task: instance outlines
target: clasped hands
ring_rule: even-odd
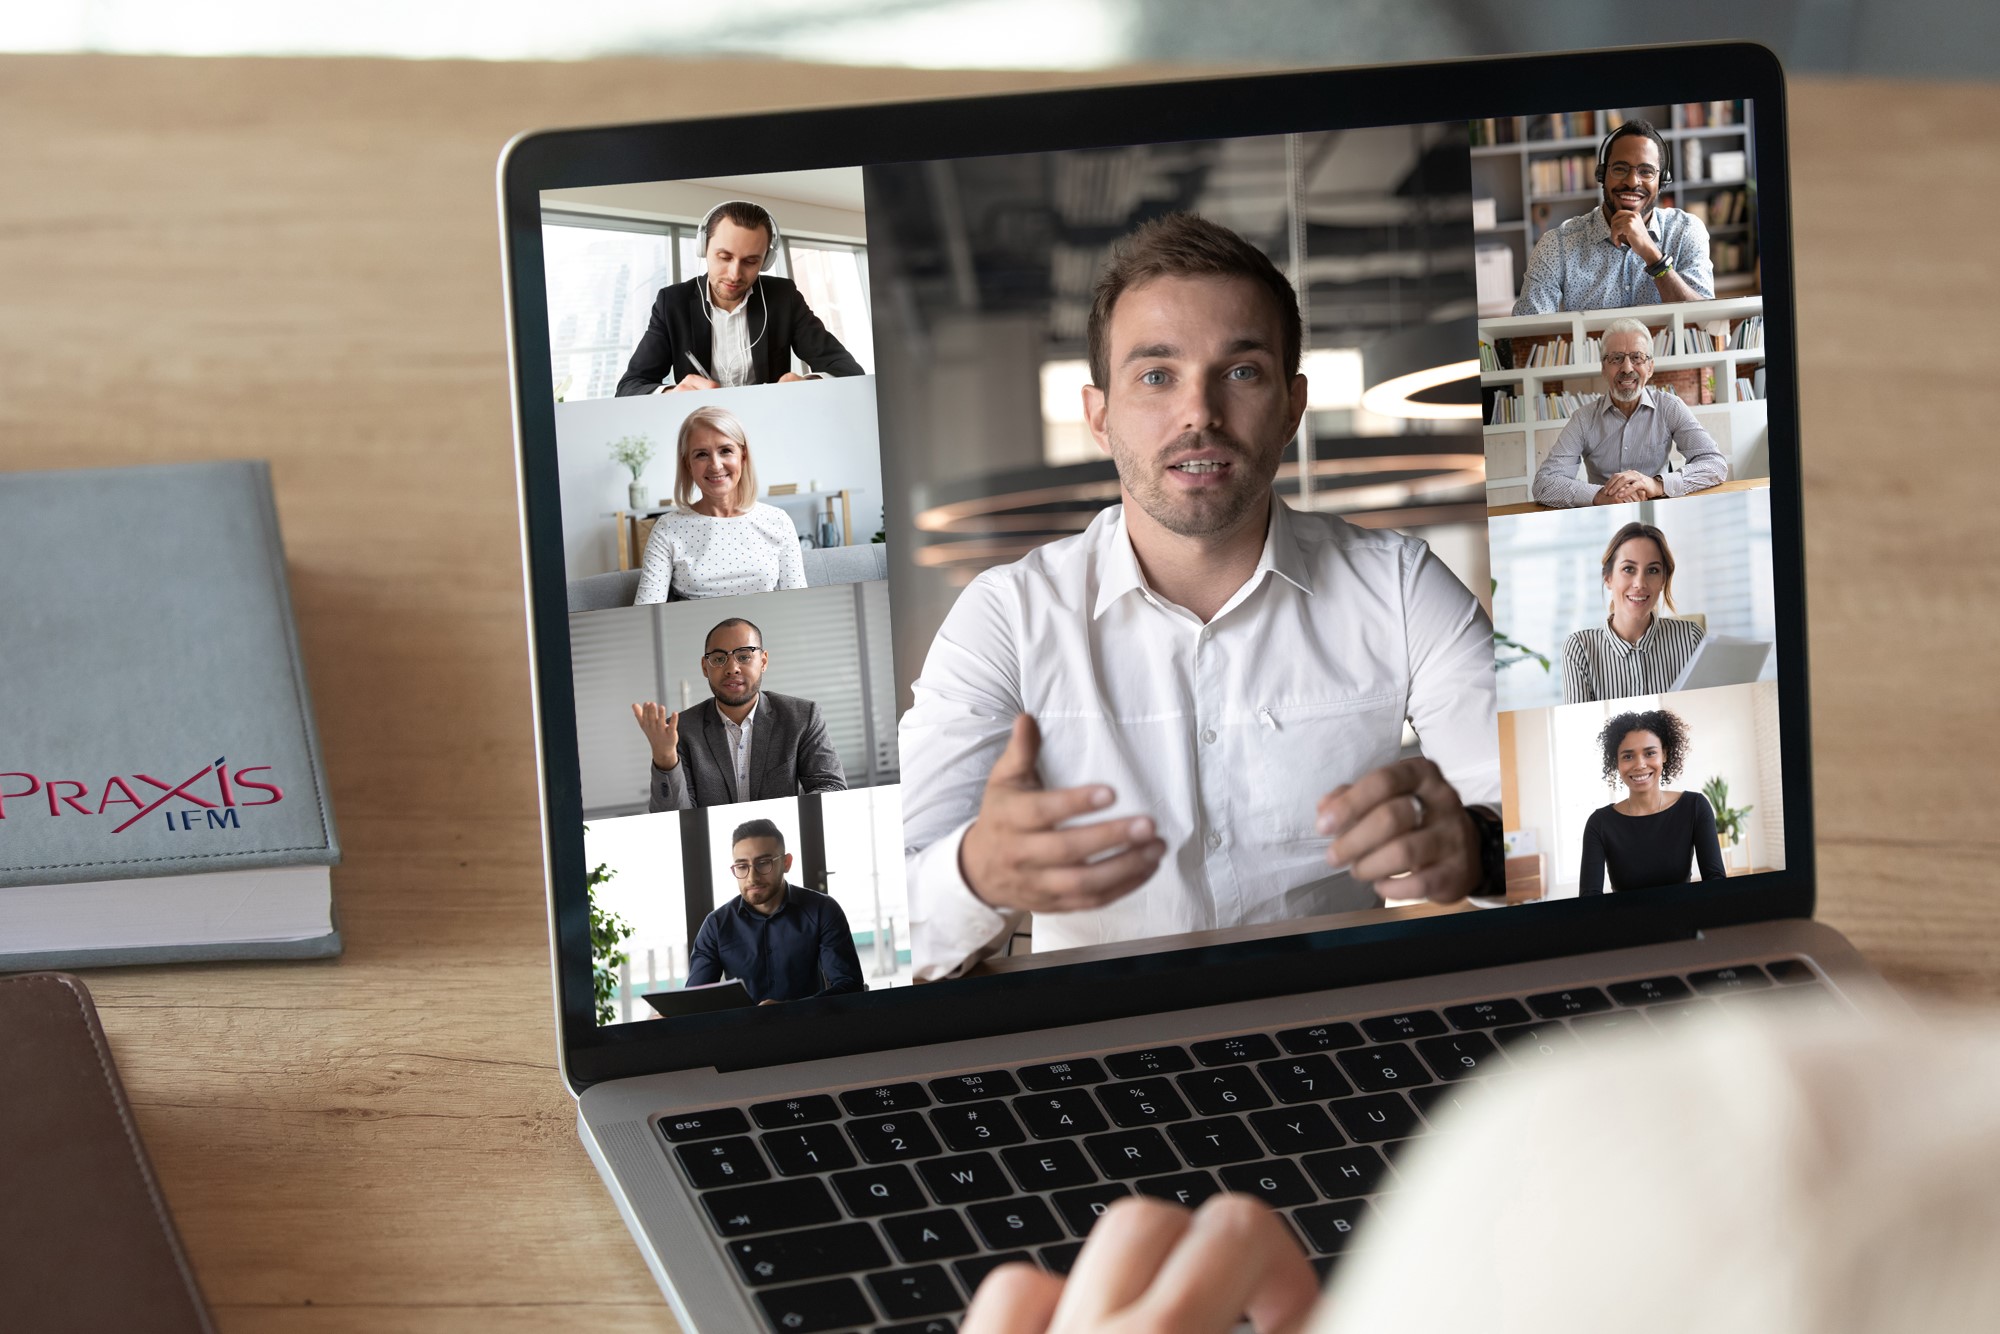
[[[1634,471],[1627,470],[1609,476],[1593,498],[1593,505],[1607,505],[1662,498],[1665,494],[1664,486],[1658,478]]]

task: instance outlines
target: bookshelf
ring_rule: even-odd
[[[1489,506],[1527,502],[1532,474],[1554,445],[1568,418],[1535,419],[1532,412],[1544,393],[1602,393],[1606,388],[1598,361],[1564,361],[1551,364],[1482,370],[1480,377],[1484,417],[1490,419],[1496,389],[1514,397],[1525,420],[1483,426]],[[1490,345],[1508,339],[1516,362],[1526,361],[1533,346],[1572,356],[1619,318],[1637,318],[1657,335],[1667,333],[1672,347],[1681,348],[1689,330],[1701,333],[1726,321],[1732,337],[1750,320],[1764,314],[1761,295],[1704,302],[1486,319],[1479,321],[1479,340]],[[1731,478],[1768,475],[1766,402],[1740,395],[1738,380],[1756,380],[1766,363],[1764,346],[1655,354],[1653,386],[1712,376],[1714,401],[1690,405],[1697,419],[1731,460]]]
[[[1756,238],[1750,206],[1756,182],[1753,109],[1745,100],[1632,107],[1545,115],[1490,118],[1471,122],[1473,193],[1480,222],[1490,201],[1493,225],[1476,227],[1475,243],[1483,253],[1481,271],[1495,277],[1481,292],[1480,315],[1508,316],[1514,298],[1499,299],[1497,281],[1502,266],[1511,263],[1511,287],[1517,293],[1529,253],[1544,231],[1587,210],[1600,196],[1593,172],[1601,136],[1625,121],[1644,118],[1657,126],[1671,149],[1677,180],[1661,193],[1661,203],[1702,214],[1710,232],[1718,298],[1756,293]],[[1742,179],[1715,180],[1712,161],[1717,153],[1743,153]]]

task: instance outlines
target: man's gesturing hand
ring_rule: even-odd
[[[1036,769],[1040,744],[1039,729],[1031,715],[1017,716],[1008,744],[989,775],[978,816],[960,843],[960,871],[975,894],[990,906],[1040,912],[1065,912],[1099,907],[1139,888],[1153,873],[1166,849],[1149,817],[1123,818],[1061,828],[1063,822],[1110,805],[1116,796],[1109,787],[1098,785],[1052,790],[1042,788]]]
[[[648,702],[632,704],[635,718],[645,734],[651,748],[654,766],[664,771],[673,769],[677,765],[678,713],[668,711],[663,705]]]
[[[1418,757],[1383,766],[1329,793],[1318,802],[1318,831],[1335,836],[1326,856],[1330,865],[1348,867],[1354,878],[1368,882],[1384,897],[1403,899],[1427,898],[1439,902],[1461,899],[1478,888],[1481,871],[1478,832],[1456,793],[1432,761]]]

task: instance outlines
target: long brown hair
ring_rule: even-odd
[[[1604,552],[1601,565],[1601,578],[1607,584],[1620,548],[1627,542],[1641,537],[1653,542],[1660,554],[1665,577],[1662,592],[1664,602],[1670,610],[1675,609],[1671,589],[1675,565],[1665,534],[1657,526],[1637,522],[1630,522],[1621,527],[1613,536]]]

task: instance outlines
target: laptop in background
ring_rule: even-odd
[[[1718,45],[1231,79],[529,134],[507,148],[500,183],[557,1017],[582,1140],[683,1325],[691,1329],[949,1328],[988,1268],[1021,1256],[1062,1271],[1105,1204],[1134,1189],[1191,1203],[1220,1188],[1261,1194],[1330,1273],[1406,1145],[1488,1073],[1744,1005],[1865,1003],[1878,982],[1841,937],[1811,920],[1814,891],[1797,386],[1782,72],[1761,47]],[[1299,302],[1305,403],[1276,463],[1274,529],[1338,548],[1357,582],[1368,558],[1403,560],[1466,614],[1453,633],[1493,656],[1454,685],[1413,666],[1399,689],[1322,670],[1263,695],[1191,701],[1182,713],[1050,712],[1048,685],[1081,675],[1060,650],[1086,610],[1043,597],[1082,556],[1116,564],[1120,476],[1091,435],[1090,303],[1113,250],[1166,214],[1191,214],[1264,254]],[[1108,910],[970,915],[942,848],[979,813],[965,775],[999,755],[1012,710],[1037,699],[1051,786],[1090,781],[1126,745],[1128,792],[1168,845],[1160,873]],[[1665,534],[1674,593],[1716,636],[1774,644],[1777,679],[1559,703],[1566,641],[1606,624],[1612,542],[1632,523]],[[1313,803],[1370,767],[1434,758],[1481,839],[1475,892],[1431,903],[1332,873]],[[1549,509],[1532,499],[1540,464],[1606,422],[1636,451],[1653,432],[1686,456],[1698,430],[1727,479],[1612,504]],[[959,692],[954,733],[929,715],[974,610],[1004,585],[1017,599],[972,666],[1022,683],[1014,696]],[[1244,673],[1362,644],[1374,671],[1417,641],[1401,622],[1348,640],[1305,615],[1303,650],[1269,637]],[[1701,844],[1662,872],[1644,869],[1645,794],[1669,786]],[[1346,590],[1340,575],[1261,568],[1258,600]],[[1176,665],[1163,654],[1116,679],[1172,702]],[[1211,778],[1179,757],[1210,743],[1239,758]],[[729,978],[757,1004],[714,1010],[704,989]],[[1627,739],[1672,735],[1654,770]],[[1222,642],[1249,599],[1207,622]],[[1156,743],[1120,730],[1168,719]],[[1644,235],[1613,229],[1625,201]]]

